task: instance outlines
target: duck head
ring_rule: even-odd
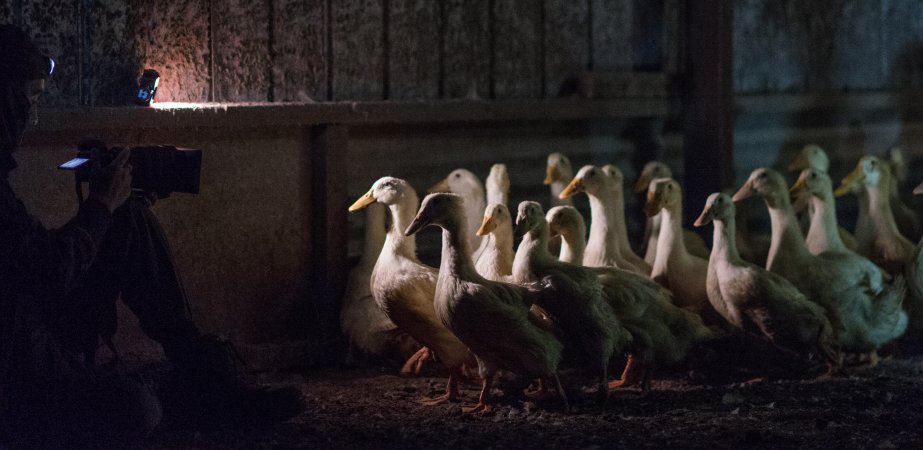
[[[502,204],[491,204],[486,207],[483,221],[476,234],[479,236],[485,236],[502,226],[511,227],[512,223],[511,215],[507,207]]]
[[[726,194],[722,193],[713,193],[708,198],[702,212],[693,225],[699,227],[703,226],[713,221],[725,221],[734,217],[735,211],[734,200]]]
[[[682,196],[682,191],[678,183],[671,178],[659,178],[651,181],[644,207],[645,214],[649,216],[653,216],[659,213],[663,208],[677,205],[681,202]]]
[[[801,171],[799,177],[790,189],[791,193],[799,197],[803,194],[807,194],[822,198],[825,191],[832,190],[832,181],[827,173],[818,169],[809,168]]]
[[[519,204],[516,222],[515,233],[520,236],[537,229],[542,225],[546,223],[543,210],[539,203],[532,201],[524,201]]]
[[[592,194],[598,192],[604,188],[612,179],[610,174],[595,166],[591,165],[586,165],[580,169],[576,175],[559,195],[562,200],[573,196],[579,193],[584,192]]]
[[[808,144],[803,147],[801,151],[790,164],[788,167],[789,171],[798,172],[808,168],[818,169],[825,172],[829,171],[830,161],[826,152],[819,146],[815,144]]]
[[[546,215],[546,220],[548,224],[551,237],[559,235],[566,236],[571,235],[579,230],[585,231],[585,222],[581,214],[574,207],[568,206],[557,206],[550,209]]]
[[[758,195],[764,198],[770,199],[780,195],[786,195],[788,188],[787,184],[782,176],[776,171],[767,167],[762,167],[753,171],[742,187],[736,192],[732,198],[733,201],[737,202],[753,196]]]
[[[503,192],[505,193],[509,191],[510,185],[508,170],[506,164],[499,163],[492,166],[488,175],[486,182],[488,189],[492,189],[498,192]]]
[[[431,186],[427,189],[427,193],[449,192],[461,195],[471,194],[484,196],[484,188],[477,176],[467,169],[460,168],[454,170],[444,179]]]
[[[635,193],[642,193],[649,189],[652,180],[663,178],[672,178],[672,171],[665,163],[658,161],[649,161],[643,168],[635,184],[633,189]]]
[[[873,187],[883,185],[883,181],[887,180],[888,174],[888,170],[887,166],[879,157],[868,155],[861,158],[852,172],[842,179],[840,185],[833,194],[838,197],[850,192],[852,192],[865,186]]]
[[[556,152],[548,155],[546,169],[546,175],[543,184],[545,185],[549,185],[555,182],[569,182],[573,177],[573,169],[569,160],[566,156],[561,153]]]
[[[417,214],[412,222],[404,232],[405,236],[409,236],[415,234],[427,226],[432,225],[436,225],[445,228],[452,226],[458,226],[464,223],[464,201],[462,197],[458,195],[450,193],[433,193],[425,197]]]
[[[407,198],[413,198],[414,204],[416,201],[416,195],[411,186],[405,181],[401,179],[392,177],[382,177],[373,184],[370,190],[351,205],[348,210],[351,212],[362,209],[371,204],[376,202],[388,205],[396,204]]]

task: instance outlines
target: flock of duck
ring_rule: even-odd
[[[575,175],[567,157],[557,152],[548,157],[545,183],[551,191],[550,211],[533,201],[522,201],[513,212],[508,209],[509,178],[505,164],[493,165],[485,187],[472,172],[459,168],[431,189],[420,205],[416,191],[402,178],[382,177],[348,211],[367,209],[365,250],[351,275],[341,317],[344,330],[358,349],[379,354],[398,348],[407,359],[401,373],[419,372],[422,362],[434,355],[449,373],[444,395],[423,400],[427,405],[459,400],[458,382],[476,366],[483,385],[478,401],[463,408],[466,413],[491,409],[490,385],[501,370],[537,381],[525,395],[539,397],[558,395],[566,407],[567,399],[558,374],[563,359],[593,374],[599,385],[587,390],[603,403],[612,389],[639,385],[646,394],[654,368],[681,363],[693,347],[720,336],[743,336],[832,373],[846,366],[872,366],[878,361],[878,350],[909,332],[923,331],[923,251],[909,239],[920,239],[919,224],[911,213],[906,229],[897,223],[905,209],[897,194],[899,168],[893,161],[866,155],[835,190],[828,174],[830,160],[822,148],[808,144],[789,168],[800,174],[791,188],[777,170],[757,168],[735,194],[713,193],[694,226],[714,225],[711,251],[698,235],[682,228],[682,189],[665,164],[653,161],[645,166],[633,190],[647,193],[644,211],[648,218],[643,256],[633,252],[626,230],[622,172],[616,166],[583,166]],[[768,242],[739,228],[734,203],[754,195],[764,199],[773,228]],[[442,228],[442,256],[438,270],[419,262],[414,235],[429,225]],[[834,198],[851,192],[859,198],[859,213],[854,234],[837,225]],[[583,215],[570,204],[572,196],[587,194],[591,213],[588,239]],[[609,378],[614,358],[628,357],[619,379]],[[390,211],[390,227],[385,233],[385,208]],[[514,252],[515,235],[523,238]],[[923,194],[922,184],[913,193]]]

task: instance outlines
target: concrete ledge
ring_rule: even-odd
[[[381,124],[452,122],[589,119],[615,119],[664,116],[670,112],[669,98],[631,98],[592,100],[574,99],[520,100],[489,100],[389,102],[194,104],[162,103],[150,108],[128,107],[39,108],[39,125],[30,128],[28,135],[40,135],[51,132],[96,130],[216,127],[254,128],[296,126],[316,124]]]

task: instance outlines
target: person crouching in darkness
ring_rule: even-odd
[[[9,174],[18,166],[13,157],[54,65],[19,27],[0,25],[0,447],[83,447],[94,444],[125,446],[139,441],[153,430],[165,416],[194,427],[237,426],[287,419],[302,410],[301,392],[293,387],[271,389],[245,383],[237,375],[235,353],[228,342],[200,331],[189,315],[186,298],[165,235],[145,193],[132,193],[128,150],[121,151],[112,163],[97,171],[89,185],[90,194],[74,217],[62,227],[50,231],[30,215],[9,184]],[[97,367],[94,362],[99,340],[115,333],[115,302],[120,297],[138,318],[145,333],[161,344],[173,368],[160,398],[144,383],[121,368]]]

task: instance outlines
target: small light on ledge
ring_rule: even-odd
[[[155,70],[145,69],[139,81],[139,86],[135,101],[136,104],[142,106],[151,106],[154,101],[160,77],[158,72]]]

